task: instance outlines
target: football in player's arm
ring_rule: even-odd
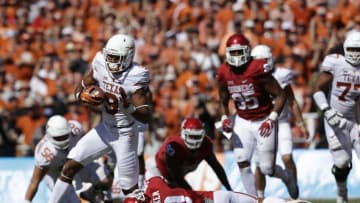
[[[150,72],[144,67],[133,61],[135,52],[135,41],[133,37],[127,34],[122,34],[118,33],[110,37],[102,51],[97,52],[91,63],[90,69],[84,77],[76,90],[75,97],[83,102],[90,103],[86,101],[82,95],[84,90],[89,86],[94,85],[98,85],[105,96],[102,100],[102,106],[97,103],[100,94],[90,93],[87,98],[96,97],[94,104],[101,107],[102,118],[100,123],[90,130],[68,154],[68,161],[64,164],[60,178],[57,180],[50,198],[51,203],[60,202],[66,190],[72,187],[71,182],[74,177],[88,162],[101,156],[112,150],[116,157],[116,168],[119,175],[120,187],[125,195],[138,188],[139,165],[137,156],[138,138],[136,122],[148,123],[151,118],[151,103],[148,98],[148,94],[150,79]]]

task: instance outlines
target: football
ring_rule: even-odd
[[[85,87],[80,94],[80,100],[86,103],[93,105],[97,105],[101,104],[104,100],[105,98],[105,94],[103,90],[99,87],[95,85],[92,85]]]

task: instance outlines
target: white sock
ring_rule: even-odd
[[[264,198],[264,191],[262,190],[257,190],[257,197],[260,198]]]
[[[66,191],[70,189],[69,188],[73,186],[68,183],[63,181],[59,178],[58,178],[51,193],[49,203],[56,203],[63,202],[63,201],[65,198],[65,194],[70,192]]]
[[[244,187],[247,192],[248,193],[255,196],[257,195],[255,184],[255,177],[251,170],[252,169],[249,166],[244,168],[240,168],[240,173],[242,181]]]

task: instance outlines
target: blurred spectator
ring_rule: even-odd
[[[38,127],[43,125],[46,121],[46,116],[44,115],[43,108],[37,104],[35,104],[23,115],[19,116],[16,120],[16,127],[20,129],[22,133],[22,139],[18,148],[17,156],[25,156],[32,155],[32,146],[34,133],[35,131]]]
[[[303,104],[303,112],[316,112],[308,93],[311,89],[313,81],[318,71],[319,64],[325,54],[342,41],[345,33],[353,29],[360,30],[360,15],[356,13],[360,8],[360,2],[351,0],[319,0],[315,1],[301,0],[242,0],[224,1],[215,0],[140,1],[47,1],[33,0],[35,1],[11,1],[0,5],[0,93],[0,111],[19,112],[9,114],[10,120],[21,120],[34,109],[51,107],[52,111],[65,114],[69,117],[80,117],[84,125],[89,127],[100,117],[88,118],[98,114],[92,110],[73,103],[74,84],[78,84],[97,50],[102,49],[107,38],[117,32],[132,33],[136,38],[137,52],[135,56],[137,62],[149,68],[152,76],[151,88],[154,94],[153,99],[156,104],[155,114],[158,116],[157,121],[162,123],[160,133],[165,136],[168,129],[176,131],[179,120],[187,112],[196,112],[204,110],[203,105],[197,106],[192,104],[194,98],[201,96],[201,101],[212,117],[216,109],[212,102],[217,99],[213,82],[215,69],[224,60],[226,39],[235,32],[243,32],[250,40],[252,46],[262,43],[268,45],[272,48],[275,59],[282,63],[293,68],[297,74],[294,89],[298,102]],[[22,144],[20,132],[31,138],[34,126],[22,124],[16,143]]]
[[[11,116],[11,112],[10,112],[6,110],[1,110],[0,113],[0,156],[15,156],[16,154],[16,148],[20,134],[19,129],[16,128],[14,117]]]

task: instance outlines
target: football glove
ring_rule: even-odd
[[[324,116],[327,121],[329,125],[334,127],[337,126],[341,128],[343,128],[345,126],[346,122],[346,120],[341,113],[337,112],[335,109],[331,108],[328,108],[324,110]]]

